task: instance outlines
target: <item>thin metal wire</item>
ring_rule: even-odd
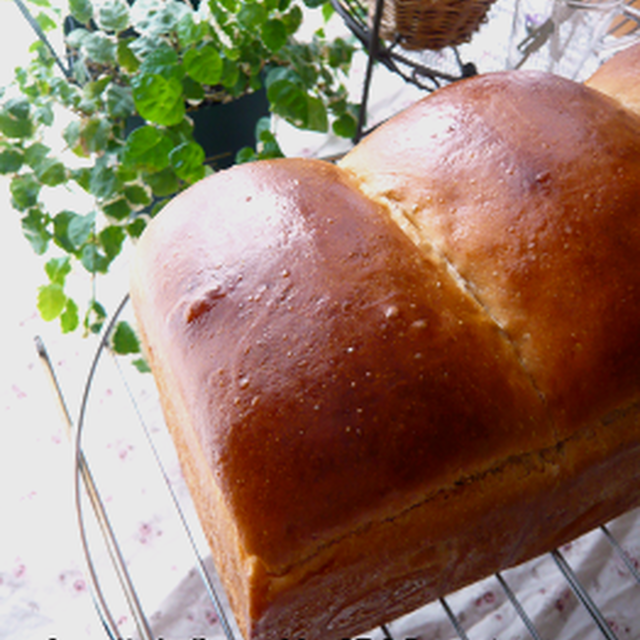
[[[113,358],[123,384],[131,402],[161,475],[172,502],[196,560],[197,569],[208,595],[212,602],[224,632],[228,640],[236,640],[235,635],[221,599],[211,580],[185,515],[165,470],[159,453],[133,393],[119,362],[116,354],[112,352]]]
[[[617,640],[617,637],[608,624],[600,611],[593,601],[560,551],[556,549],[550,553],[561,572],[569,584],[573,592],[592,617],[597,626],[607,640]]]
[[[73,75],[70,68],[65,67],[58,54],[48,38],[25,4],[22,0],[14,0],[14,2],[23,16],[41,41],[49,51],[58,67],[67,80],[71,80]]]
[[[41,337],[36,335],[35,342],[36,350],[52,385],[55,397],[61,410],[67,436],[71,441],[73,428],[73,422],[48,352]],[[82,458],[81,474],[94,508],[98,524],[104,536],[107,537],[112,534],[104,509],[94,485],[92,476],[86,461]],[[104,600],[100,591],[96,591],[92,586],[90,592],[95,607],[105,630],[111,638],[115,638],[117,627]],[[113,562],[117,563],[119,559],[115,556],[111,556]]]
[[[445,598],[440,598],[439,601],[451,623],[460,639],[461,640],[469,640],[468,636],[462,627],[457,617],[453,612]]]
[[[473,63],[462,63],[460,59],[456,48],[452,46],[458,67],[457,73],[452,73],[426,65],[417,58],[400,52],[398,42],[391,43],[387,46],[377,35],[379,31],[379,24],[374,23],[370,29],[367,18],[367,10],[359,0],[331,0],[331,4],[336,12],[342,19],[347,27],[360,42],[369,55],[368,65],[372,68],[375,62],[380,62],[390,71],[398,75],[405,81],[423,90],[431,92],[442,86],[443,82],[453,82],[477,74],[477,69]],[[374,13],[374,21],[381,17],[382,7],[380,2]],[[364,84],[364,96],[369,91],[370,72]]]
[[[114,534],[100,500],[98,492],[92,479],[87,477],[87,464],[82,450],[81,441],[87,406],[91,387],[99,361],[117,320],[129,297],[125,295],[113,316],[106,326],[93,359],[83,393],[74,440],[73,456],[75,471],[74,478],[75,500],[79,531],[88,572],[94,591],[105,610],[109,611],[90,550],[85,523],[82,495],[83,485],[103,531],[105,544],[111,557],[126,599],[133,616],[139,636],[144,640],[153,640],[153,635],[147,619],[142,609],[138,596],[132,583]],[[120,635],[112,617],[108,615],[116,637]]]
[[[616,539],[611,533],[606,525],[602,525],[600,528],[609,542],[617,552],[636,581],[640,584],[640,572],[637,567],[628,554],[620,545]]]
[[[534,640],[542,640],[536,628],[513,591],[500,573],[496,573],[495,576],[500,584],[512,605],[520,617],[523,623]]]

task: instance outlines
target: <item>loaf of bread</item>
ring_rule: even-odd
[[[640,42],[617,53],[598,68],[592,76],[584,83],[614,98],[627,108],[640,114]]]
[[[539,72],[516,71],[477,76],[436,91],[370,134],[336,166],[319,160],[285,159],[241,165],[207,178],[174,199],[144,231],[133,265],[131,293],[141,335],[190,490],[238,623],[246,639],[340,639],[359,634],[471,582],[545,552],[640,503],[637,475],[640,464],[640,117],[596,89]]]

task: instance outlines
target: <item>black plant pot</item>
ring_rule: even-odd
[[[256,126],[259,120],[269,114],[269,105],[265,88],[258,90],[227,103],[210,103],[188,112],[194,124],[194,139],[204,150],[207,164],[216,170],[228,168],[235,163],[236,154],[244,147],[256,147]],[[132,116],[126,122],[126,135],[146,123],[140,116]]]
[[[216,169],[222,169],[227,168],[234,164],[237,152],[245,147],[255,147],[256,141],[255,130],[259,119],[269,114],[269,105],[266,94],[266,90],[262,89],[231,102],[223,104],[210,104],[189,113],[194,123],[194,139],[204,148],[207,164]]]

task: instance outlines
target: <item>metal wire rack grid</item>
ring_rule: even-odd
[[[126,295],[109,322],[96,350],[86,381],[78,421],[74,429],[50,360],[43,344],[37,340],[38,352],[50,375],[67,419],[73,448],[76,505],[79,529],[95,606],[107,636],[114,640],[124,638],[155,639],[152,617],[144,605],[138,577],[132,577],[119,540],[120,532],[112,524],[100,484],[93,476],[84,444],[85,434],[96,420],[90,410],[92,394],[96,394],[98,372],[111,360],[134,419],[132,426],[138,429],[156,467],[157,481],[171,504],[175,522],[191,555],[192,571],[198,574],[201,588],[215,610],[219,626],[218,637],[228,640],[241,640],[241,636],[207,552],[206,544],[188,497],[177,489],[157,441],[158,437],[167,438],[166,431],[150,428],[132,379],[140,375],[110,349],[112,331],[119,320],[127,316],[128,299]],[[622,640],[593,597],[567,558],[564,550],[554,549],[543,560],[555,566],[558,576],[575,599],[575,615],[582,617],[582,639],[603,638],[610,640]],[[463,592],[473,589],[473,585],[462,592],[445,597],[410,615],[413,621],[407,628],[400,619],[366,634],[374,640],[407,640],[407,634],[397,630],[411,628],[411,637],[421,637],[421,621],[438,616],[448,621],[450,635],[442,636],[452,639],[471,640],[469,629],[474,623],[456,612],[456,603]],[[514,588],[510,587],[510,575],[514,568],[487,578],[497,584],[501,603],[500,613],[493,613],[494,620],[503,619],[513,626],[515,620],[520,632],[514,637],[538,640],[560,640],[563,630],[541,630]],[[618,571],[623,590],[635,597],[640,612],[640,575],[637,562],[612,532],[618,522],[613,521],[588,535],[599,537],[613,555],[614,561],[624,566],[625,571]],[[118,620],[112,611],[113,601],[117,596],[125,603],[133,623],[126,632],[122,630],[122,619]],[[119,420],[117,416],[107,416],[110,423]],[[611,557],[604,553],[606,562],[612,562]]]

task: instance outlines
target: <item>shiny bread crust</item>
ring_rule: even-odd
[[[634,480],[640,457],[640,268],[640,118],[596,90],[538,72],[507,72],[462,81],[429,96],[368,136],[336,166],[319,160],[285,159],[241,165],[207,178],[174,199],[149,226],[138,245],[132,270],[131,293],[141,337],[191,492],[237,620],[245,638],[341,638],[361,633],[464,585],[553,548],[640,503]]]

